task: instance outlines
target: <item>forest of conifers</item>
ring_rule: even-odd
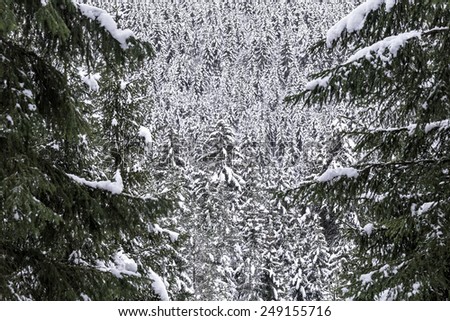
[[[87,0],[0,0],[0,300],[450,300],[450,43],[450,3],[444,0],[369,0],[365,1],[237,0]]]

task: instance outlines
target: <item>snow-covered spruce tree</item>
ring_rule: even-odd
[[[168,240],[170,233],[152,224],[160,214],[165,214],[171,205],[169,201],[143,197],[144,177],[130,171],[130,154],[138,155],[145,148],[135,124],[125,115],[138,107],[121,99],[128,94],[127,85],[117,82],[153,53],[150,46],[135,39],[130,30],[119,29],[111,17],[104,10],[67,0],[39,1],[19,1],[1,0],[0,5],[0,80],[1,121],[0,200],[1,235],[0,246],[0,299],[66,300],[89,299],[96,300],[167,299],[164,280],[156,274],[163,273],[173,252]],[[96,103],[102,99],[89,99],[102,83],[100,79],[107,79],[105,91],[113,97],[106,105]],[[174,276],[167,273],[164,279],[169,280]]]
[[[242,202],[241,195],[244,182],[239,172],[241,168],[242,156],[239,152],[234,130],[223,120],[219,120],[216,125],[210,131],[204,142],[202,150],[198,151],[197,167],[201,168],[193,173],[192,193],[187,199],[196,216],[190,229],[192,249],[188,259],[195,262],[191,272],[195,297],[204,300],[232,300],[235,296],[236,289],[235,271],[240,259],[239,251],[240,235],[238,231],[238,213],[239,207]]]
[[[449,167],[450,163],[450,58],[448,54],[450,46],[450,5],[448,1],[370,0],[362,4],[328,31],[325,45],[329,48],[346,47],[353,52],[346,62],[335,67],[318,73],[300,94],[287,98],[292,102],[305,101],[307,105],[346,102],[350,108],[359,109],[358,128],[348,132],[357,142],[355,149],[358,160],[348,168],[330,168],[323,174],[310,181],[302,183],[296,191],[296,195],[314,202],[328,203],[342,215],[353,212],[356,218],[352,231],[352,240],[356,243],[355,259],[345,265],[341,288],[345,297],[356,299],[448,300],[450,296],[450,187]]]

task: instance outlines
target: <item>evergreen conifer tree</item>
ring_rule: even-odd
[[[171,206],[171,201],[145,196],[145,176],[131,170],[135,156],[144,153],[146,139],[139,138],[138,123],[144,120],[136,104],[130,103],[131,87],[123,81],[152,54],[151,46],[135,39],[131,31],[118,28],[111,16],[101,9],[67,0],[18,1],[2,0],[0,4],[0,116],[0,218],[1,222],[0,257],[0,299],[65,300],[91,299],[96,300],[169,299],[163,282],[176,283],[176,265],[172,259],[174,235],[159,229],[155,222],[158,216],[166,213]]]
[[[312,180],[301,183],[295,194],[314,203],[326,203],[343,217],[353,213],[354,219],[347,222],[351,238],[356,243],[355,258],[345,264],[341,288],[344,297],[356,299],[445,300],[450,299],[450,215],[450,191],[449,187],[450,139],[450,68],[450,5],[448,1],[436,0],[413,1],[409,0],[367,0],[328,31],[326,40],[319,44],[317,48],[347,49],[351,54],[344,63],[318,73],[300,94],[287,98],[292,102],[305,101],[307,105],[345,102],[359,113],[346,134],[356,140],[355,152],[358,158],[354,164],[342,164],[351,167],[329,168],[321,175]]]

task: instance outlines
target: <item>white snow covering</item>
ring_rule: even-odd
[[[28,98],[33,98],[33,94],[31,90],[27,89],[25,89],[21,92]]]
[[[327,87],[330,79],[330,76],[326,76],[326,77],[315,79],[309,82],[305,85],[305,90],[307,90],[311,91],[317,88],[317,87],[321,87],[322,88]]]
[[[153,231],[157,233],[165,233],[169,235],[169,237],[173,243],[174,242],[177,241],[179,236],[179,233],[163,228],[161,228],[158,224],[154,224],[153,227]]]
[[[379,132],[392,132],[396,131],[407,130],[410,136],[411,134],[412,136],[417,127],[417,124],[410,124],[410,125],[403,127],[381,128],[369,128],[370,132],[374,133]],[[444,130],[449,128],[450,126],[450,120],[448,119],[444,119],[446,120],[437,121],[425,124],[424,132],[427,133],[435,129]]]
[[[118,120],[117,122],[116,118],[113,118],[111,122],[111,126],[115,127],[116,126],[118,125]]]
[[[438,121],[430,123],[425,126],[425,133],[427,133],[434,129],[438,128],[442,130],[442,129],[446,129],[449,128],[450,124],[449,119],[445,119],[447,120]]]
[[[407,41],[412,38],[416,38],[420,37],[422,33],[418,31],[412,31],[388,37],[358,51],[349,58],[345,63],[351,63],[364,57],[368,60],[375,58],[381,58],[382,60],[389,61],[393,57],[397,55],[399,49],[404,46]],[[385,56],[386,49],[388,49],[390,54],[390,58]]]
[[[121,79],[120,86],[121,90],[125,90],[127,86],[129,83],[128,81],[122,80]]]
[[[388,195],[388,193],[378,194],[377,194],[373,192],[370,192],[366,193],[362,193],[359,197],[363,199],[370,199],[375,202],[382,202]]]
[[[41,2],[42,6],[46,6],[48,4],[48,0],[41,0]]]
[[[99,90],[99,86],[98,81],[100,79],[100,75],[99,73],[91,74],[85,74],[84,72],[80,71],[79,74],[82,81],[89,87],[91,91],[97,91]]]
[[[153,140],[152,137],[151,133],[149,129],[143,126],[140,126],[138,135],[141,137],[143,137],[145,139],[145,143],[149,146],[151,146]]]
[[[439,203],[435,202],[426,202],[420,206],[418,210],[416,210],[417,206],[417,204],[413,204],[411,207],[411,211],[413,216],[419,216],[429,211]]]
[[[128,49],[127,39],[134,36],[133,32],[129,29],[119,29],[116,23],[110,14],[108,14],[105,10],[92,6],[85,4],[75,3],[78,7],[83,15],[93,20],[99,21],[100,25],[106,29],[110,33],[112,37],[118,41],[123,49]]]
[[[95,268],[103,272],[107,272],[111,273],[118,278],[122,278],[124,275],[141,276],[138,272],[138,266],[136,262],[125,254],[122,250],[118,250],[112,257],[112,261],[106,261],[97,260]],[[90,266],[87,262],[82,259],[81,252],[78,250],[72,252],[69,257],[69,261],[79,265]],[[91,300],[87,295],[85,297],[82,293],[81,297],[85,300]]]
[[[105,272],[109,272],[118,278],[122,278],[124,274],[125,275],[137,276],[141,276],[137,271],[138,267],[136,262],[132,259],[127,256],[121,249],[113,255],[113,261],[105,262],[98,260],[96,263],[96,268],[101,271]]]
[[[424,34],[436,31],[443,30],[448,30],[448,28],[441,28],[439,27],[424,31],[415,31],[415,30],[388,37],[373,44],[367,47],[360,49],[347,60],[346,63],[351,63],[365,57],[368,61],[375,58],[379,58],[385,61],[389,61],[396,56],[400,48],[404,46],[409,39],[416,38],[420,38]],[[422,107],[425,109],[427,108],[427,103],[424,103]],[[390,56],[385,56],[387,49]]]
[[[242,183],[243,184],[245,184],[245,182],[241,176],[237,174],[229,167],[225,165],[224,168],[227,178],[227,183],[231,184],[232,182],[240,191]]]
[[[138,275],[137,272],[138,267],[136,262],[132,259],[127,256],[123,251],[120,251],[115,254],[113,258],[115,266],[111,268],[110,272],[119,277],[123,274],[130,275]]]
[[[91,187],[91,188],[100,189],[111,192],[113,194],[119,194],[123,192],[124,187],[122,179],[120,172],[120,170],[117,170],[114,176],[114,182],[108,180],[104,181],[89,181],[85,179],[72,174],[67,174],[69,177],[78,183],[84,185]]]
[[[428,212],[429,210],[437,204],[437,202],[429,202],[422,204],[420,208],[419,207],[419,212],[422,213]]]
[[[84,301],[91,301],[90,297],[84,293],[81,293],[80,295]]]
[[[153,280],[152,287],[156,294],[158,294],[161,300],[164,301],[170,301],[169,296],[165,285],[164,282],[160,276],[153,271],[154,270],[149,269],[149,275],[152,280]]]
[[[358,176],[358,171],[354,168],[338,168],[334,169],[330,169],[326,170],[323,174],[315,179],[317,181],[322,182],[326,182],[331,180],[337,177],[346,176],[349,178],[354,178]]]
[[[210,179],[212,183],[221,182],[226,182],[227,184],[231,184],[240,190],[242,189],[242,185],[246,183],[244,179],[239,175],[234,172],[233,169],[225,165],[224,165],[222,169],[218,172],[213,173],[213,174]]]
[[[329,48],[332,47],[333,42],[339,38],[344,31],[347,31],[348,33],[357,32],[363,28],[367,17],[372,11],[376,11],[384,4],[386,4],[386,11],[390,11],[394,5],[399,1],[397,0],[368,0],[360,5],[356,8],[348,15],[342,19],[329,29],[327,33],[327,37],[326,41]]]
[[[362,286],[363,285],[367,284],[372,283],[372,275],[376,272],[374,271],[366,274],[364,274],[360,276],[360,281],[362,282]]]
[[[374,225],[371,223],[366,224],[363,228],[363,231],[369,236],[373,233]]]
[[[396,291],[393,289],[385,289],[387,290],[383,290],[377,297],[376,300],[379,301],[392,301],[396,299]]]
[[[415,130],[417,126],[416,124],[410,124],[410,125],[403,127],[399,127],[381,128],[375,128],[371,127],[370,126],[369,131],[373,133],[382,132],[393,132],[397,131],[406,130],[409,132],[409,135],[412,135]]]
[[[87,266],[89,265],[86,261],[82,259],[81,251],[77,250],[75,251],[73,251],[69,256],[69,261],[70,261],[75,264]]]
[[[6,118],[8,122],[12,125],[14,125],[14,122],[11,116],[10,115],[6,115]]]

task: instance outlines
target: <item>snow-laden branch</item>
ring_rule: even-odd
[[[319,78],[315,79],[309,82],[305,85],[305,90],[307,90],[311,91],[317,88],[318,87],[323,88],[327,87],[331,76],[325,76],[327,77]]]
[[[377,162],[360,164],[354,167],[347,168],[343,168],[329,169],[319,176],[314,177],[312,176],[309,178],[298,183],[296,188],[291,189],[290,192],[293,192],[298,189],[305,186],[310,186],[322,183],[328,182],[338,177],[357,178],[360,173],[368,171],[379,168],[392,168],[389,170],[398,169],[405,170],[401,167],[410,166],[427,166],[430,164],[445,164],[450,163],[450,158],[440,158],[438,159],[421,159],[410,161]],[[366,198],[363,194],[360,198]]]
[[[104,181],[89,181],[85,179],[72,174],[65,174],[73,180],[80,184],[85,185],[92,188],[104,190],[112,193],[113,194],[121,194],[123,191],[124,187],[121,175],[119,170],[118,169],[114,176],[114,182],[108,180]]]
[[[73,0],[74,5],[78,7],[82,15],[86,16],[90,19],[98,21],[102,27],[103,27],[110,33],[112,37],[118,41],[123,49],[128,49],[129,47],[127,39],[134,36],[133,32],[129,29],[119,29],[116,23],[110,14],[108,14],[105,10],[92,6],[86,4],[82,4],[77,2]]]
[[[112,274],[118,278],[122,278],[123,275],[140,277],[141,276],[138,272],[138,266],[136,262],[132,259],[127,256],[122,250],[115,253],[113,257],[113,261],[107,261],[107,262],[99,260],[96,261],[96,268],[103,272],[108,272]]]
[[[152,287],[156,294],[158,294],[161,300],[164,301],[170,301],[169,296],[166,287],[162,278],[151,269],[149,269],[149,277],[153,280]]]
[[[388,61],[394,57],[396,57],[399,49],[404,46],[409,39],[415,38],[419,38],[422,34],[422,32],[416,31],[412,31],[388,37],[382,40],[377,42],[372,45],[361,49],[351,56],[346,62],[346,64],[351,63],[362,58],[366,58],[367,60],[371,60],[375,58],[379,58]],[[385,56],[386,50],[387,48],[390,56],[388,57]]]
[[[323,174],[316,178],[315,180],[319,182],[326,182],[331,180],[337,177],[340,177],[345,176],[349,178],[353,178],[358,177],[358,173],[357,169],[353,168],[337,168],[333,169],[330,169],[326,170]]]
[[[93,268],[103,272],[108,272],[112,274],[118,278],[122,278],[123,275],[140,277],[141,276],[138,272],[138,264],[131,258],[125,253],[121,250],[115,253],[111,258],[113,260],[96,260],[94,265],[92,265],[85,260],[83,258],[80,250],[74,250],[69,256],[69,261],[74,264],[90,268]]]
[[[163,228],[161,228],[158,224],[154,224],[151,229],[154,232],[158,234],[161,233],[161,234],[164,233],[168,234],[170,239],[172,242],[176,242],[178,240],[179,234],[179,233]]]
[[[411,31],[392,36],[387,37],[369,46],[363,48],[359,50],[351,56],[348,59],[345,63],[335,68],[336,70],[345,65],[351,64],[363,58],[369,61],[377,58],[387,62],[391,61],[391,59],[396,57],[399,50],[410,40],[414,38],[420,38],[421,36],[433,34],[437,32],[447,31],[450,29],[446,27],[438,27],[424,31]],[[318,88],[327,88],[334,73],[330,73],[329,75],[319,78],[314,79],[305,85],[305,91],[312,91]]]
[[[372,11],[377,11],[384,3],[386,6],[386,10],[388,13],[399,0],[368,0],[360,5],[356,8],[349,14],[338,22],[332,27],[328,30],[326,42],[328,47],[331,48],[333,44],[333,42],[340,38],[340,37],[345,30],[348,33],[357,32],[363,28],[367,17]]]
[[[439,27],[431,29],[424,31],[411,31],[388,37],[385,38],[377,42],[370,46],[363,48],[359,50],[348,59],[345,64],[351,63],[365,57],[366,60],[371,60],[375,58],[379,58],[383,60],[388,61],[393,58],[396,57],[399,50],[402,47],[406,44],[408,40],[415,38],[419,38],[423,35],[429,35],[438,32],[444,31],[448,31],[450,29],[446,27]],[[385,56],[387,50],[388,50],[389,56]]]
[[[410,124],[410,125],[402,127],[382,128],[369,128],[369,133],[387,133],[396,132],[407,131],[411,136],[413,133],[416,129],[418,125],[416,124]],[[425,124],[424,131],[426,134],[433,130],[437,129],[438,130],[444,130],[449,128],[450,126],[450,119],[446,119],[444,120],[438,121]]]

